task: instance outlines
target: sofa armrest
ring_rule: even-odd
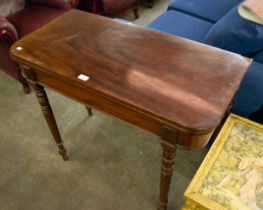
[[[7,20],[6,18],[2,17],[0,17],[0,39],[4,39],[8,41],[11,44],[18,40],[19,38],[18,32],[17,31],[14,25]]]

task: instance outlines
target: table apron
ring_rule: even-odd
[[[207,142],[212,133],[212,132],[205,134],[196,134],[182,131],[177,128],[172,127],[161,121],[147,114],[119,102],[111,98],[100,95],[91,90],[87,89],[83,89],[82,87],[73,84],[41,71],[34,71],[35,77],[36,75],[37,82],[54,90],[64,95],[80,102],[86,105],[90,106],[124,121],[132,124],[138,127],[158,136],[163,137],[164,129],[165,126],[169,126],[174,130],[176,134],[176,138],[162,138],[162,142],[165,143],[175,145],[179,145],[188,149],[199,149],[203,147]]]

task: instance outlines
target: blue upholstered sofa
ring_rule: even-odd
[[[258,122],[263,123],[263,26],[244,19],[238,14],[238,5],[243,0],[175,0],[169,5],[168,10],[152,22],[149,26],[150,28],[196,41],[200,42],[243,55],[248,57],[253,58],[253,62],[243,80],[240,88],[234,100],[233,106],[231,111],[239,115],[253,120]]]

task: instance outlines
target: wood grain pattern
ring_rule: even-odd
[[[248,66],[248,61],[241,56],[177,37],[115,21],[104,17],[100,17],[74,10],[67,13],[61,17],[15,44],[11,50],[12,57],[19,62],[34,64],[35,68],[58,76],[71,83],[75,83],[98,92],[157,118],[178,128],[183,128],[195,133],[212,131],[220,121],[232,99]],[[88,75],[92,78],[86,82],[81,81],[76,78],[80,73]],[[18,46],[23,47],[21,51],[15,50]],[[76,19],[82,21],[76,25]]]

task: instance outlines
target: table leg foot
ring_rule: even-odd
[[[57,145],[59,152],[59,153],[65,161],[68,160],[67,153],[62,141],[57,124],[51,107],[45,91],[43,86],[40,85],[35,83],[36,84],[32,84],[34,91],[35,89],[36,96],[41,107],[42,111],[43,114],[49,127],[53,137]]]
[[[91,108],[87,106],[86,105],[86,109],[87,111],[89,116],[92,116],[92,108]]]
[[[67,151],[65,148],[61,150],[59,148],[59,152],[58,152],[62,157],[64,161],[67,161],[68,160]]]
[[[167,210],[167,202],[163,203],[162,204],[159,200],[158,202],[157,206],[157,210]]]
[[[165,210],[167,209],[168,197],[171,181],[172,176],[173,172],[173,169],[175,161],[176,151],[176,146],[172,146],[164,144],[162,144],[163,148],[162,162],[161,169],[160,187],[160,191],[159,200],[157,206],[157,210]]]

